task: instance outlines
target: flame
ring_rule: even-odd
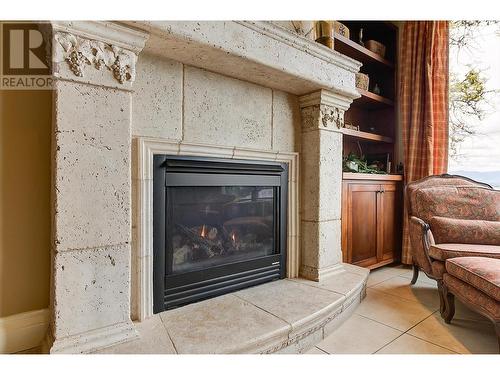
[[[236,236],[234,232],[231,234],[231,238],[233,242],[236,242]]]
[[[204,238],[206,237],[206,226],[203,224],[201,231],[200,236]]]

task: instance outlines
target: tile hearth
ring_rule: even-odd
[[[367,270],[346,266],[346,270],[341,270],[321,283],[316,283],[301,279],[286,279],[264,284],[160,313],[142,322],[135,324],[140,337],[139,339],[100,350],[95,353],[131,354],[136,353],[174,354],[251,353],[299,353],[308,350],[323,339],[325,334],[332,331],[343,322],[363,298],[368,274]]]

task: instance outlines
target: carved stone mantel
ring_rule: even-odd
[[[249,82],[299,95],[325,89],[340,96],[353,97],[358,96],[355,86],[355,73],[359,71],[361,63],[328,48],[307,38],[269,21],[128,21],[123,23],[151,34],[146,49],[154,55],[170,59]]]

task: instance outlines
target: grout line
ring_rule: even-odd
[[[399,275],[395,275],[376,283],[369,286],[367,284],[367,288],[371,288],[382,283],[397,277],[399,277]]]
[[[113,244],[96,246],[91,247],[79,248],[69,248],[62,250],[56,250],[55,253],[58,254],[69,253],[74,252],[95,251],[111,249],[129,245],[131,244],[131,241],[127,242],[125,242]]]
[[[274,120],[274,89],[271,89],[271,150],[274,150]]]
[[[164,323],[163,319],[161,314],[159,314],[160,322],[161,320],[162,326],[163,326],[166,333],[171,342],[174,349],[177,355],[178,354],[179,354],[178,350],[173,339],[166,326]]]
[[[437,343],[433,342],[428,340],[414,335],[407,332],[404,333],[406,334],[413,337],[423,341],[434,345],[450,351],[457,354],[463,354]]]
[[[234,296],[240,299],[245,302],[246,302],[255,307],[273,316],[287,324],[290,328],[290,330],[287,334],[288,338],[293,328],[292,324],[287,321],[286,320],[267,310],[263,308],[240,296],[235,293]]]
[[[181,86],[182,94],[181,117],[181,143],[184,141],[185,137],[185,128],[184,123],[185,117],[184,112],[185,114],[185,64],[182,64],[182,82]]]
[[[59,76],[60,77],[55,77],[53,78],[53,82],[61,82],[66,83],[79,84],[83,86],[89,86],[106,90],[114,90],[122,92],[126,92],[132,94],[135,90],[131,87],[123,87],[115,86],[108,84],[103,84],[105,85],[94,83],[89,81],[85,81],[77,79],[63,77]]]
[[[433,312],[435,312],[440,308],[434,309],[430,306],[427,305],[420,301],[413,300],[402,297],[397,295],[391,294],[386,291],[381,290],[369,287],[371,289],[376,292],[384,294],[384,295],[399,298],[401,299],[405,302],[419,303],[419,304],[428,309],[433,310]]]
[[[419,304],[423,307],[433,311],[434,312],[438,311],[439,310],[439,306],[438,308],[434,308],[425,304],[419,300],[414,300],[405,298],[397,295],[391,294],[386,291],[384,291],[376,289],[372,289],[372,291],[374,291],[386,295],[384,296],[389,296],[401,299],[404,302],[410,302]]]
[[[437,283],[436,281],[431,279],[427,280],[422,280],[419,276],[419,279],[417,279],[417,282],[419,282],[431,285],[435,285]],[[402,274],[398,276],[409,280],[413,279],[411,275],[406,276],[402,276],[405,274]]]
[[[403,335],[408,333],[412,329],[421,323],[425,320],[433,315],[437,310],[424,318],[413,325],[406,330],[399,336],[379,349],[375,352],[375,353],[382,349],[386,346],[388,345],[395,340]],[[437,345],[435,344],[431,342],[432,344]],[[397,328],[391,327],[395,329]],[[402,299],[401,296],[400,298]],[[449,348],[444,348],[447,349]],[[415,335],[414,337],[416,337]],[[437,346],[439,346],[438,344]]]
[[[421,323],[428,318],[434,314],[437,310],[431,314],[427,316],[421,320],[417,323],[410,327],[406,330],[402,332],[402,334],[397,337],[393,340],[383,346],[373,353],[374,354],[381,350],[388,345],[400,337],[407,333],[416,326]],[[392,327],[390,328],[396,329],[401,332],[402,331],[396,328]],[[432,344],[436,345],[433,343],[432,343]],[[444,348],[447,349],[449,348]],[[380,323],[379,321],[378,323]],[[382,322],[381,324],[383,324]]]
[[[321,351],[325,354],[329,354],[327,355],[333,354],[328,352],[327,351],[322,349],[317,346],[315,346],[315,348]]]
[[[299,284],[311,286],[311,287],[327,291],[333,293],[339,294],[345,297],[347,297],[346,293],[344,293],[325,288],[318,285],[314,285],[307,283],[303,283],[297,280],[293,279],[288,279],[289,281],[294,282]],[[310,279],[309,281],[311,281]]]
[[[403,332],[398,336],[381,347],[372,353],[370,354],[375,354],[379,352],[381,350],[386,347],[397,339],[405,334],[405,332]]]
[[[357,315],[361,317],[365,318],[372,321],[385,326],[392,329],[396,330],[402,333],[405,333],[405,331],[401,331],[403,330],[391,326],[385,323],[380,322],[372,318],[368,317],[356,312],[354,312],[353,315]]]

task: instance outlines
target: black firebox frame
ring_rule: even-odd
[[[153,312],[157,313],[186,304],[285,277],[286,271],[288,172],[288,167],[286,163],[215,158],[161,155],[154,155],[153,168]],[[166,271],[168,235],[169,203],[168,188],[177,186],[270,186],[275,187],[276,194],[274,214],[275,228],[275,254],[240,262],[231,263],[200,270],[174,275],[167,275]]]

